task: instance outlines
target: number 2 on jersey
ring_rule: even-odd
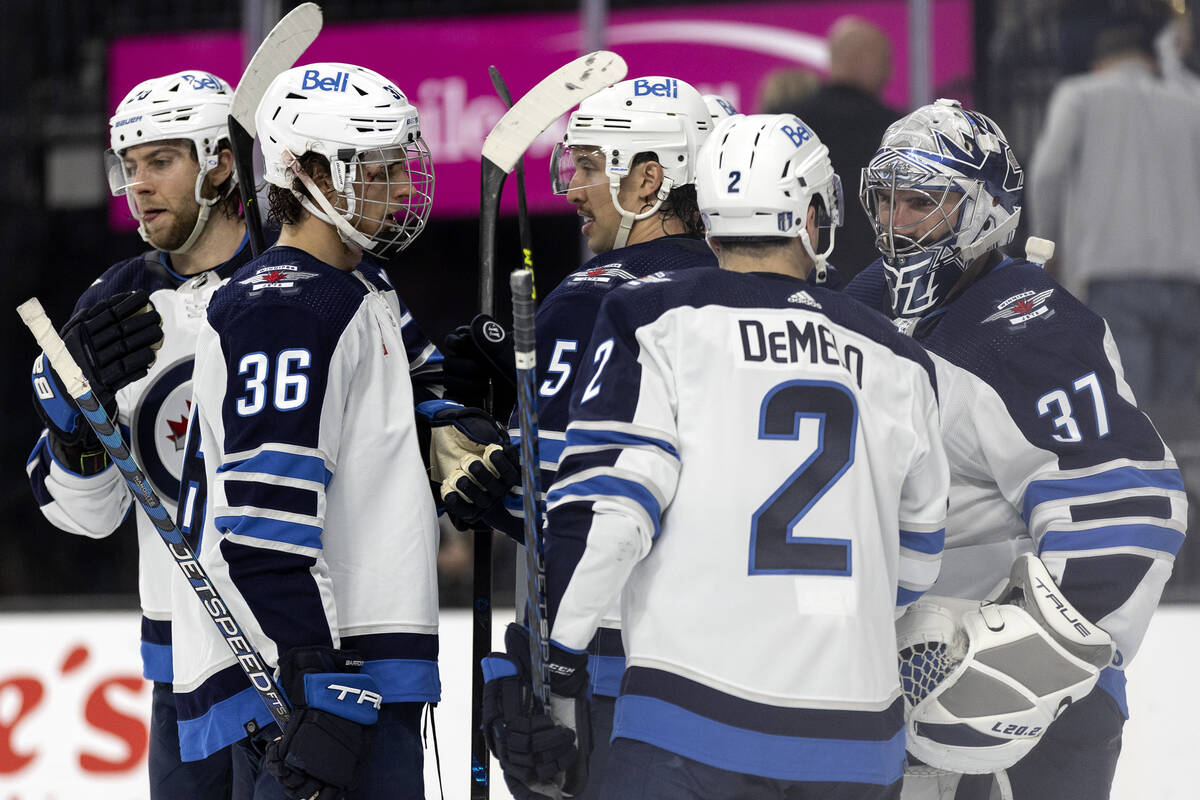
[[[850,539],[817,537],[793,537],[792,530],[853,463],[857,426],[857,404],[849,390],[840,384],[824,381],[794,380],[778,384],[768,391],[761,403],[758,439],[793,441],[799,440],[802,418],[815,418],[818,422],[817,447],[752,516],[748,574],[755,575],[812,574],[849,576],[851,572],[851,543]]]

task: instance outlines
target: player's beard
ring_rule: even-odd
[[[199,215],[200,207],[192,196],[181,203],[181,207],[170,210],[170,225],[164,230],[160,229],[152,233],[148,232],[151,245],[156,249],[164,251],[173,251],[182,246],[190,236],[196,224]]]

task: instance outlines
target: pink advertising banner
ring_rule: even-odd
[[[579,54],[582,36],[577,13],[548,13],[327,25],[299,63],[342,61],[369,67],[394,80],[419,108],[422,132],[434,156],[437,180],[433,219],[472,215],[478,212],[481,142],[505,110],[488,78],[488,65],[497,66],[518,98],[546,75]],[[907,109],[908,39],[905,1],[841,2],[767,2],[615,11],[609,17],[605,46],[621,54],[629,65],[629,76],[668,75],[686,80],[705,93],[719,93],[745,113],[757,112],[762,81],[776,68],[807,68],[824,75],[829,60],[823,37],[836,19],[851,13],[872,20],[888,32],[893,45],[895,69],[884,98],[897,109]],[[190,68],[210,71],[236,84],[243,62],[238,31],[222,31],[119,39],[109,51],[109,109],[142,79]],[[969,83],[973,67],[971,0],[933,0],[932,87],[958,96]],[[528,198],[532,212],[567,211],[564,200],[551,195],[548,177],[548,155],[565,128],[565,117],[549,129],[526,154]],[[133,227],[123,198],[112,204],[110,218],[115,228]],[[506,192],[504,211],[515,211],[515,191]]]

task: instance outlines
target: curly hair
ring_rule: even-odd
[[[698,206],[695,184],[673,186],[657,213],[664,224],[671,216],[681,220],[689,236],[703,237],[705,232]],[[650,150],[636,154],[630,165],[630,169],[644,163],[653,161],[661,164],[658,155]]]
[[[300,179],[294,179],[291,191],[273,184],[268,187],[268,220],[279,225],[298,223],[308,213],[294,193],[294,191],[311,200],[311,195]],[[324,156],[310,151],[299,157],[299,164],[302,170],[314,178],[329,174],[329,160]]]

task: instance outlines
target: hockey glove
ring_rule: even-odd
[[[120,389],[147,374],[163,338],[160,316],[150,303],[144,290],[115,295],[75,314],[66,324],[61,334],[69,352],[84,373],[96,398],[111,418],[115,418],[117,411],[115,396]],[[102,446],[44,354],[35,359],[32,377],[36,410],[50,433],[51,450],[60,462],[87,475],[100,471],[107,463]]]
[[[515,397],[515,359],[511,334],[490,316],[481,314],[475,317],[469,325],[460,326],[446,336],[442,347],[444,378],[447,395],[468,405],[482,406],[488,390],[489,379],[495,382],[496,393]]]
[[[356,784],[358,775],[370,752],[372,728],[382,703],[382,697],[373,678],[357,671],[363,663],[348,652],[315,646],[290,649],[279,661],[280,687],[294,704],[291,718],[285,733],[267,746],[262,765],[280,784],[288,795],[295,798],[336,797]]]
[[[480,409],[464,407],[451,401],[435,400],[418,404],[418,417],[428,429],[429,440],[427,448],[431,482],[436,496],[453,522],[462,529],[477,527],[491,513],[506,513],[503,508],[503,499],[520,480],[519,452],[510,442],[507,433],[493,419]]]
[[[575,705],[582,707],[581,715],[574,718],[575,726],[558,724],[546,710],[538,708],[533,695],[529,653],[529,632],[523,627],[514,623],[508,626],[505,637],[506,653],[490,653],[482,662],[485,679],[482,708],[483,732],[488,748],[500,762],[509,790],[519,800],[555,797],[561,791],[571,796],[581,791],[586,777],[586,763],[590,750],[590,722],[587,716],[587,702],[582,696]],[[576,745],[576,730],[581,732],[580,746]],[[564,787],[564,777],[575,777]],[[583,682],[586,688],[586,669]]]

